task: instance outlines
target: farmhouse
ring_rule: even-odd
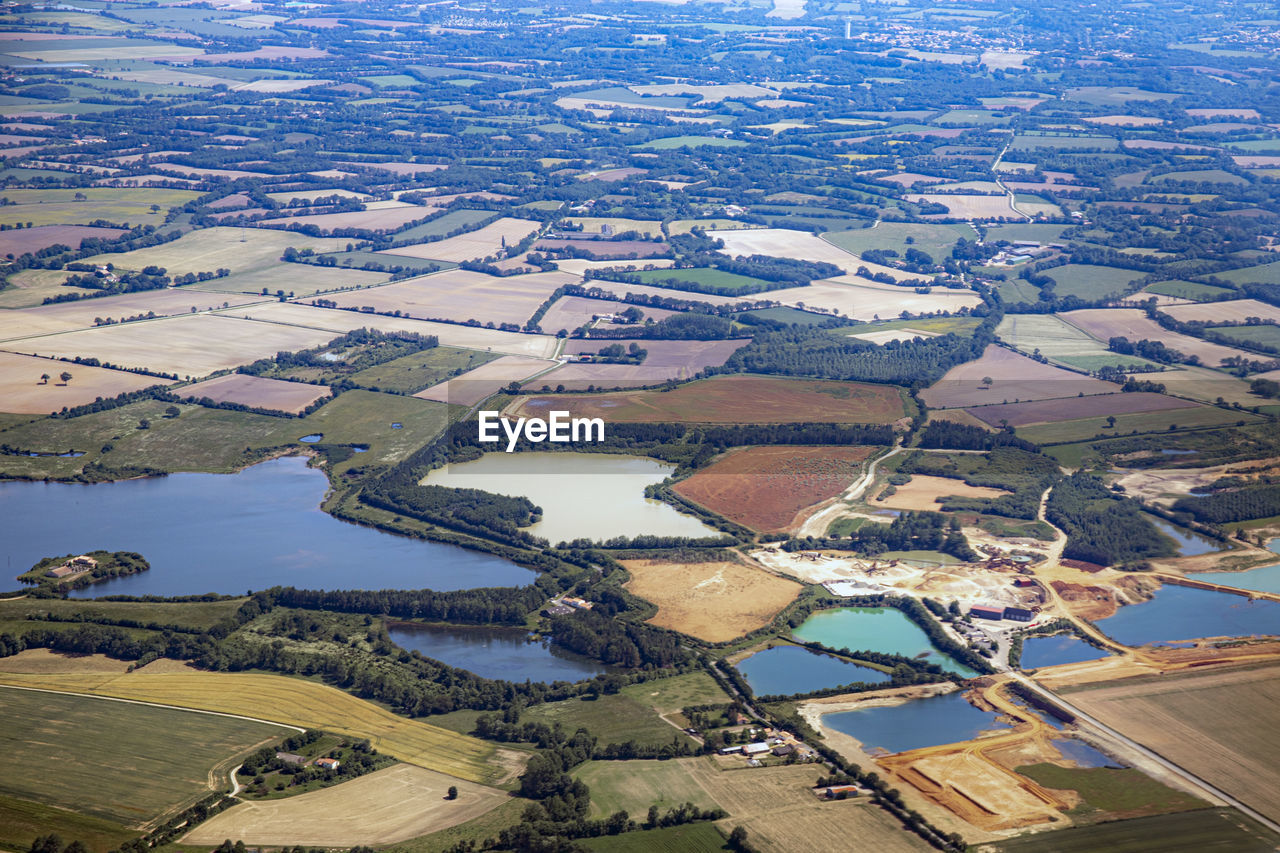
[[[44,572],[46,577],[57,579],[65,578],[74,574],[92,570],[97,568],[99,562],[94,558],[83,555],[70,559],[62,565]]]
[[[969,611],[969,615],[977,618],[981,618],[995,621],[999,621],[1003,619],[1005,615],[1005,610],[1001,608],[983,605],[973,605]]]
[[[326,770],[334,770],[338,769],[340,765],[340,761],[336,759],[325,757],[316,759],[313,763],[316,766]]]

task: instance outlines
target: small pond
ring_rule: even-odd
[[[860,666],[833,656],[819,653],[798,646],[782,645],[756,653],[738,663],[737,668],[743,675],[756,695],[789,695],[810,692],[857,682],[880,683],[890,680],[889,675],[876,669]]]
[[[560,681],[578,681],[591,678],[606,671],[606,667],[598,662],[576,656],[548,643],[530,640],[526,629],[427,625],[399,623],[389,629],[390,639],[401,647],[452,666],[468,670],[482,677],[520,682],[527,680],[547,682]]]
[[[899,705],[867,708],[823,715],[822,720],[824,726],[854,737],[868,749],[880,748],[891,753],[969,740],[984,732],[1010,728],[1006,724],[999,722],[995,713],[980,710],[967,702],[960,690],[943,695],[913,700]]]

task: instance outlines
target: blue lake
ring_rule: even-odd
[[[745,677],[753,692],[758,695],[788,695],[809,692],[858,682],[881,683],[890,680],[890,676],[878,670],[857,665],[829,655],[821,654],[799,646],[778,646],[755,654],[738,663],[737,668]]]
[[[972,678],[979,674],[933,648],[925,632],[901,611],[893,608],[852,607],[825,610],[814,613],[793,632],[796,637],[809,642],[817,642],[833,649],[864,650],[895,654],[918,659],[941,666],[944,670]]]
[[[605,667],[597,662],[582,658],[551,645],[529,640],[528,631],[518,628],[493,628],[423,625],[400,623],[388,630],[393,642],[405,649],[414,651],[452,666],[468,670],[483,677],[521,682],[527,680],[548,682],[585,680],[607,671]]]
[[[1280,594],[1280,563],[1274,565],[1261,567],[1241,572],[1211,572],[1188,575],[1193,579],[1242,589]],[[1271,550],[1280,553],[1280,539],[1271,539],[1266,546]]]
[[[1156,643],[1172,643],[1206,637],[1224,636],[1235,637],[1274,634],[1280,634],[1280,602],[1266,601],[1252,601],[1237,595],[1165,584],[1148,602],[1119,608],[1115,615],[1099,621],[1098,626],[1104,633],[1123,644],[1134,646]]]
[[[1029,669],[1078,662],[1106,657],[1108,653],[1089,644],[1074,635],[1065,634],[1049,637],[1031,637],[1024,639],[1020,661],[1020,668]]]
[[[298,456],[267,461],[231,475],[181,473],[164,477],[88,485],[36,482],[0,482],[0,548],[6,574],[12,579],[45,557],[100,549],[138,551],[152,564],[149,572],[96,584],[72,594],[80,599],[112,594],[173,596],[209,593],[238,594],[282,584],[311,589],[461,589],[486,586],[517,586],[531,583],[536,573],[496,557],[452,546],[404,537],[340,521],[319,509],[329,484],[326,477]]]
[[[870,708],[827,714],[822,717],[823,725],[854,737],[868,749],[881,748],[891,753],[969,740],[986,731],[1010,728],[1005,724],[998,722],[996,713],[979,710],[968,703],[960,691],[943,695],[909,701],[900,705]]]
[[[1178,549],[1177,553],[1181,556],[1190,556],[1216,552],[1223,550],[1227,547],[1217,541],[1200,535],[1185,528],[1179,527],[1157,516],[1146,514],[1147,518],[1165,535],[1175,540]]]

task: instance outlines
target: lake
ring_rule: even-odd
[[[796,637],[809,642],[818,642],[833,649],[866,650],[900,655],[939,665],[945,670],[969,677],[976,677],[978,673],[933,648],[925,632],[902,612],[894,608],[851,607],[815,612],[793,632]]]
[[[479,489],[509,496],[525,496],[544,511],[541,520],[523,530],[554,543],[581,538],[604,540],[618,536],[656,535],[700,538],[720,535],[718,531],[660,501],[645,498],[644,491],[647,485],[661,483],[676,467],[650,458],[616,454],[563,452],[495,452],[472,461],[449,465],[432,471],[423,482],[430,485]]]
[[[1223,550],[1228,547],[1212,539],[1200,535],[1185,528],[1179,527],[1157,516],[1143,513],[1162,533],[1171,538],[1177,543],[1177,552],[1179,556],[1190,556],[1216,552]]]
[[[210,593],[237,594],[283,584],[312,589],[462,589],[486,586],[520,586],[532,582],[537,573],[492,555],[406,537],[340,521],[319,509],[328,487],[327,477],[298,456],[263,462],[235,474],[180,473],[162,477],[90,485],[36,482],[0,482],[0,531],[6,574],[12,579],[45,557],[100,549],[138,551],[153,565],[149,572],[96,584],[71,594],[79,598],[118,594],[172,596]]]
[[[1024,639],[1020,661],[1020,668],[1029,669],[1098,659],[1106,657],[1108,653],[1089,644],[1072,634],[1063,634],[1049,637],[1029,637]]]
[[[1190,574],[1187,576],[1191,579],[1242,589],[1280,594],[1280,563],[1274,565],[1261,567],[1241,572],[1211,572]],[[1271,539],[1267,547],[1273,551],[1280,552],[1280,539]]]
[[[498,628],[425,625],[399,623],[388,629],[392,641],[403,648],[456,667],[468,670],[482,677],[520,682],[527,680],[548,682],[585,680],[607,671],[601,663],[574,655],[550,644],[529,640],[529,632],[521,628]]]
[[[998,722],[996,713],[979,710],[967,702],[959,690],[948,694],[913,700],[899,705],[867,708],[823,715],[822,725],[854,737],[868,749],[881,748],[891,753],[970,740],[985,731],[1007,729],[1008,725]]]
[[[1115,615],[1099,621],[1097,626],[1108,636],[1126,645],[1137,646],[1152,643],[1170,643],[1214,636],[1249,636],[1261,634],[1280,634],[1280,602],[1266,601],[1251,601],[1240,595],[1165,584],[1149,602],[1120,607]]]
[[[891,680],[889,675],[876,669],[860,666],[833,656],[819,653],[797,646],[784,645],[758,652],[743,660],[736,665],[756,695],[789,695],[810,692],[857,682],[880,683]]]

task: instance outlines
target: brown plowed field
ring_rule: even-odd
[[[967,408],[968,413],[993,426],[997,426],[1004,420],[1014,427],[1095,417],[1199,407],[1196,403],[1155,393],[1136,392],[1093,395],[1080,398],[1068,398]]]
[[[994,344],[988,346],[980,359],[952,368],[937,383],[921,392],[921,399],[932,408],[951,408],[1053,398],[1077,398],[1080,394],[1089,395],[1115,393],[1115,385],[1036,361]],[[993,379],[990,385],[981,382],[985,377]]]
[[[598,395],[547,395],[521,399],[512,407],[512,413],[529,416],[552,410],[566,410],[576,417],[600,417],[609,422],[746,424],[801,423],[891,423],[907,415],[899,391],[892,386],[837,381],[788,379],[747,376],[725,376],[690,383],[668,392],[637,391]]]
[[[799,511],[842,493],[856,478],[863,462],[873,451],[868,447],[811,447],[773,446],[748,448],[735,451],[675,486],[678,494],[734,521],[761,532],[781,530],[790,526]]]
[[[316,401],[333,393],[328,387],[272,379],[248,375],[232,373],[194,384],[180,391],[183,396],[196,400],[207,398],[219,403],[228,402],[251,407],[298,414]]]
[[[722,642],[733,639],[765,625],[803,589],[800,584],[776,576],[756,567],[736,562],[673,563],[644,560],[623,561],[633,579],[626,585],[629,591],[658,605],[660,612],[649,622],[711,642]]]

